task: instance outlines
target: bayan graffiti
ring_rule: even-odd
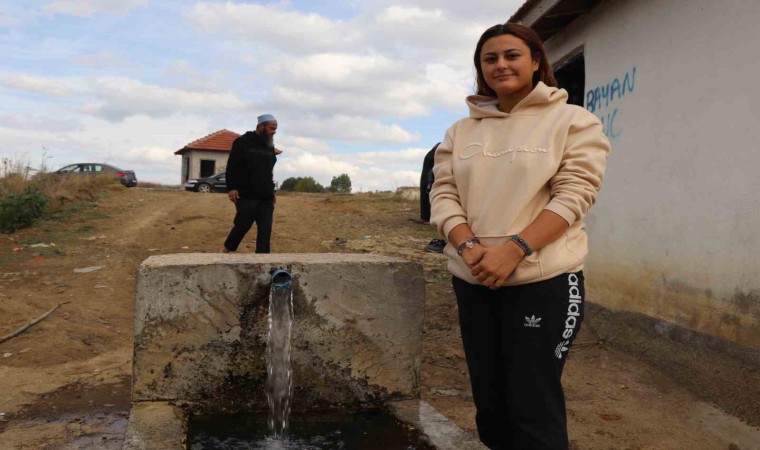
[[[618,138],[622,132],[621,128],[615,122],[618,116],[619,110],[614,103],[624,97],[626,93],[633,93],[635,89],[636,66],[634,66],[631,70],[625,73],[621,79],[616,77],[607,83],[596,87],[587,91],[586,96],[586,108],[591,112],[596,114],[602,122],[604,129],[604,133],[610,138]]]

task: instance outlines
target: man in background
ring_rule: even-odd
[[[230,231],[222,249],[223,253],[233,252],[237,250],[240,243],[253,224],[257,224],[256,253],[270,253],[270,246],[275,198],[273,175],[273,169],[280,151],[274,147],[274,138],[278,124],[274,116],[270,114],[265,114],[258,117],[256,131],[249,131],[237,138],[233,143],[226,167],[226,178],[229,199],[235,204],[236,214]]]
[[[422,171],[420,181],[420,207],[421,219],[424,224],[428,224],[430,220],[431,208],[429,196],[434,180],[434,176],[433,171],[435,152],[440,143],[437,143],[426,155],[424,158]],[[425,250],[429,252],[442,253],[445,246],[446,242],[440,239],[433,239],[426,245]]]

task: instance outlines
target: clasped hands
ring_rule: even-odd
[[[462,251],[462,257],[464,261],[471,270],[471,274],[482,283],[492,289],[497,289],[503,285],[525,255],[524,252],[516,243],[509,241],[505,245],[497,247],[486,247],[480,244],[476,244],[473,248],[467,248]]]

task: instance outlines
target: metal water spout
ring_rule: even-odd
[[[286,289],[291,287],[292,279],[290,272],[282,268],[278,268],[272,273],[271,278],[271,287],[278,290],[282,289]]]

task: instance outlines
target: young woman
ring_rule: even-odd
[[[583,220],[600,190],[610,146],[597,117],[580,107],[566,104],[568,92],[558,89],[539,37],[531,29],[514,23],[490,27],[479,39],[474,56],[478,94],[467,98],[470,116],[453,124],[436,152],[434,169],[435,181],[431,193],[431,221],[449,242],[445,249],[458,303],[461,332],[470,375],[480,438],[490,449],[568,449],[564,396],[560,380],[567,353],[581,326],[585,299],[582,269],[588,245]]]

